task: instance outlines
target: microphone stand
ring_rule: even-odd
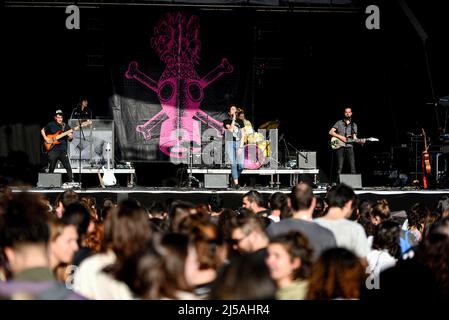
[[[281,140],[283,141],[285,148],[284,159],[285,157],[284,162],[284,167],[287,164],[290,159],[290,155],[287,143],[284,136],[283,138],[282,136]],[[286,156],[285,154],[286,152]]]
[[[193,141],[191,141],[189,145],[189,162],[188,181],[187,186],[191,189],[193,185],[193,181],[197,183],[199,188],[200,184],[200,182],[197,178],[193,176]]]
[[[82,183],[82,177],[81,179],[82,173],[82,168],[81,164],[82,158],[82,139],[85,140],[85,138],[83,128],[81,124],[81,119],[78,118],[79,127],[80,131],[80,135],[79,154],[79,186],[81,189]]]

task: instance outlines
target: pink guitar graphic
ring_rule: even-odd
[[[166,67],[157,82],[139,70],[138,63],[134,61],[130,63],[124,77],[134,79],[153,91],[157,93],[162,109],[144,124],[136,127],[136,131],[142,133],[145,140],[151,139],[152,134],[161,123],[159,147],[164,154],[174,158],[186,158],[189,145],[193,142],[193,152],[198,153],[201,149],[200,123],[196,119],[215,129],[221,136],[223,132],[222,122],[213,118],[199,108],[204,97],[204,89],[224,74],[233,72],[233,68],[226,59],[222,59],[221,64],[201,78],[195,70],[194,65],[199,63],[200,40],[198,39],[199,27],[199,19],[195,16],[188,16],[182,13],[166,13],[155,28],[153,37],[151,41],[152,48],[156,51],[160,59],[166,63]]]

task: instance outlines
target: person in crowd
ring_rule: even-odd
[[[104,206],[101,210],[101,220],[102,222],[106,221],[108,217],[112,211],[116,206],[117,205],[106,205],[108,206]]]
[[[285,219],[290,217],[290,209],[288,199],[288,195],[285,194],[281,192],[275,192],[270,196],[269,201],[269,207],[271,211],[271,214],[267,217],[269,218],[274,222],[278,222],[282,219]]]
[[[418,245],[422,238],[426,229],[426,225],[430,212],[429,208],[425,204],[421,203],[415,203],[407,212],[407,218],[404,223],[402,227],[400,239],[401,250],[402,254],[406,253],[411,247]]]
[[[189,241],[188,236],[180,234],[169,233],[164,235],[160,234],[155,235],[152,248],[146,253],[138,259],[136,275],[136,279],[131,288],[137,296],[146,299],[160,299],[193,300],[198,298],[192,292],[192,288],[189,286],[185,277],[185,266],[187,255]]]
[[[226,255],[223,236],[218,228],[212,222],[200,222],[192,226],[189,235],[189,243],[187,256],[185,266],[185,277],[189,286],[193,288],[193,291],[198,298],[206,298],[210,291],[213,282],[216,278],[218,269],[222,266],[226,258]]]
[[[12,194],[13,196],[12,189],[7,185],[0,184],[0,215],[4,213],[6,210],[6,206],[8,202],[12,199]]]
[[[260,261],[255,255],[245,254],[232,258],[231,262],[226,265],[222,268],[213,284],[208,298],[214,300],[273,300],[276,296],[277,287],[275,282],[271,277],[268,268],[260,268]]]
[[[0,216],[0,246],[4,251],[8,261],[8,265],[13,276],[12,280],[0,283],[0,298],[7,299],[29,299],[46,300],[85,299],[68,289],[65,284],[59,283],[52,273],[48,255],[48,249],[50,232],[47,223],[47,215],[48,209],[35,194],[23,192],[14,196],[9,202],[5,213]]]
[[[307,294],[308,286],[307,279],[310,275],[312,263],[312,250],[306,237],[297,231],[293,231],[286,234],[278,236],[270,240],[268,247],[268,254],[266,261],[271,276],[276,283],[278,288],[276,298],[282,300],[303,300]]]
[[[377,276],[383,271],[395,265],[400,255],[400,246],[399,242],[400,232],[400,227],[397,223],[390,220],[386,220],[377,225],[375,234],[373,238],[372,248],[367,257],[369,268],[369,273],[372,273]]]
[[[316,197],[316,203],[312,216],[313,219],[319,218],[324,216],[326,213],[327,206],[326,203],[323,198],[319,197]]]
[[[183,201],[175,201],[170,204],[168,211],[169,223],[169,231],[175,233],[179,232],[179,228],[181,221],[190,215],[194,212],[195,206],[191,203]]]
[[[210,212],[209,205],[204,203],[201,203],[195,206],[195,214],[199,216],[201,220],[206,221],[210,221]]]
[[[4,249],[0,247],[0,282],[6,281],[12,277],[12,275],[9,268],[7,258],[4,253],[3,250]]]
[[[238,255],[238,251],[234,248],[234,244],[232,240],[232,233],[235,219],[239,216],[238,212],[231,209],[225,208],[218,218],[217,226],[222,233],[223,234],[224,244],[226,248],[227,258],[230,259],[236,255]]]
[[[362,293],[363,300],[386,300],[399,299],[409,301],[435,301],[442,300],[447,301],[449,297],[449,263],[449,220],[446,223],[440,224],[431,229],[427,235],[417,245],[413,247],[397,261],[396,265],[381,272],[377,283],[376,290],[371,290],[365,287]]]
[[[267,217],[271,215],[270,209],[265,208],[265,202],[263,197],[261,193],[255,190],[251,190],[245,194],[244,195],[242,199],[242,207],[246,209],[250,210],[257,215],[261,217]]]
[[[210,219],[213,223],[217,224],[220,216],[223,211],[224,211],[224,206],[223,208],[224,203],[223,199],[220,195],[219,193],[213,193],[209,196],[208,203],[210,214]]]
[[[90,215],[92,222],[95,223],[101,220],[97,210],[96,204],[96,200],[94,197],[90,196],[84,196],[80,198],[80,203],[86,207]]]
[[[86,258],[81,264],[75,274],[74,281],[74,291],[92,299],[117,299],[124,300],[133,299],[134,295],[128,286],[135,280],[135,272],[129,272],[135,270],[135,265],[137,258],[143,255],[148,250],[151,240],[151,231],[147,211],[137,201],[130,199],[122,201],[119,206],[112,211],[110,216],[105,222],[105,226],[104,245],[103,252]]]
[[[324,251],[316,263],[312,267],[312,271],[309,280],[309,286],[306,298],[312,300],[350,299],[359,299],[361,294],[361,290],[365,283],[365,268],[360,259],[351,251],[344,248],[333,248]]]
[[[367,236],[368,244],[370,248],[372,245],[373,237],[375,234],[376,230],[376,226],[372,223],[371,216],[371,211],[374,205],[373,201],[365,200],[363,201],[362,201],[358,208],[356,221],[363,227]]]
[[[259,217],[247,212],[236,217],[233,222],[231,237],[231,240],[233,244],[233,248],[241,253],[250,253],[259,257],[262,266],[264,265],[267,252],[266,250],[269,243],[269,239],[265,231],[263,223]]]
[[[71,189],[68,189],[58,195],[55,200],[54,209],[55,213],[58,218],[62,217],[66,207],[71,204],[79,202],[79,196],[76,192]]]
[[[62,220],[55,217],[50,217],[48,220],[50,235],[48,249],[50,267],[58,281],[65,282],[70,274],[70,269],[69,269],[75,254],[78,250],[78,234],[76,226],[71,224],[66,223]]]
[[[316,223],[312,220],[312,216],[316,202],[316,198],[314,197],[312,188],[307,183],[300,183],[293,187],[290,195],[290,199],[292,214],[292,218],[287,219],[283,219],[278,223],[272,224],[267,228],[267,232],[270,237],[273,237],[293,231],[297,231],[306,236],[313,250],[313,256],[315,260],[321,253],[324,249],[335,247],[336,245],[336,241],[332,232]]]
[[[383,222],[384,221],[390,219],[391,217],[390,209],[388,201],[385,199],[381,199],[383,200],[378,200],[374,205],[369,213],[372,224],[376,226]]]
[[[447,195],[443,195],[439,200],[437,206],[437,211],[440,215],[441,218],[444,218],[449,217],[449,196]]]
[[[79,266],[82,261],[89,256],[95,252],[89,248],[86,243],[87,242],[88,234],[94,231],[95,227],[95,223],[91,219],[89,212],[86,206],[80,203],[71,203],[66,209],[61,219],[64,223],[75,226],[77,230],[78,236],[78,244],[79,250],[75,254],[73,258],[72,265]]]
[[[329,192],[327,196],[329,207],[327,214],[323,217],[314,220],[323,227],[327,228],[333,232],[338,246],[343,247],[354,252],[358,256],[365,259],[370,249],[366,234],[362,226],[356,222],[348,220],[357,204],[357,198],[352,188],[344,184],[338,184],[336,188]]]
[[[152,224],[155,226],[156,230],[165,231],[168,227],[167,222],[168,224],[168,215],[162,203],[158,202],[153,202],[150,206],[148,210],[149,214],[149,218]]]
[[[442,219],[442,223],[435,227],[424,239],[421,246],[416,253],[416,260],[431,271],[437,287],[437,298],[443,301],[449,301],[449,218]]]

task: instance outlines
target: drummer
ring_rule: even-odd
[[[244,143],[247,144],[248,142],[248,136],[252,135],[254,132],[253,126],[252,125],[250,121],[245,118],[245,113],[243,109],[242,108],[238,108],[237,111],[237,116],[239,119],[243,121],[245,129]]]

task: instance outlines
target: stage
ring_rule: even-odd
[[[133,198],[137,200],[147,207],[154,201],[158,201],[163,202],[170,199],[182,200],[192,202],[195,204],[207,203],[208,197],[213,193],[218,193],[224,198],[224,207],[236,209],[241,206],[242,196],[251,189],[245,188],[239,190],[229,189],[208,189],[180,188],[136,187],[129,188],[121,187],[113,187],[109,188],[91,188],[73,189],[82,196],[92,196],[96,198],[98,205],[101,205],[105,199],[110,199],[117,202],[129,198]],[[449,195],[449,189],[427,190],[423,190],[407,188],[393,188],[379,187],[377,188],[365,188],[355,191],[361,201],[367,199],[372,200],[387,199],[390,204],[391,211],[399,211],[407,209],[417,202],[424,202],[432,211],[436,208],[439,198],[444,195]],[[21,192],[25,190],[32,192],[38,192],[43,194],[53,202],[59,193],[64,192],[66,189],[58,188],[31,188],[25,189],[17,188],[13,188],[13,192]],[[272,193],[279,192],[290,193],[290,188],[255,188],[264,195],[266,201]],[[314,194],[319,197],[325,197],[326,189],[315,189]]]

